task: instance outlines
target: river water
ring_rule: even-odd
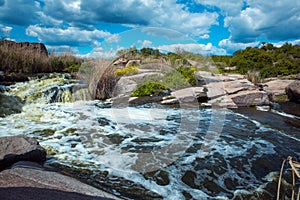
[[[231,110],[216,108],[200,108],[196,106],[181,105],[176,107],[168,107],[155,104],[148,104],[141,106],[129,106],[125,103],[103,102],[90,99],[83,83],[72,79],[65,75],[53,75],[40,79],[34,79],[29,82],[16,84],[9,88],[5,95],[16,95],[25,102],[21,113],[10,115],[0,118],[0,136],[17,135],[23,134],[38,139],[41,145],[47,149],[49,154],[46,165],[62,169],[63,171],[95,186],[101,187],[129,199],[274,199],[276,194],[277,180],[283,158],[291,156],[296,160],[300,161],[300,140],[299,115],[285,113],[279,105],[274,109],[269,110],[262,107]],[[288,187],[288,177],[285,186]],[[298,104],[292,104],[298,108]]]

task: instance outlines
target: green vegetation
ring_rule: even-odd
[[[286,42],[282,47],[276,47],[271,44],[263,43],[260,48],[256,47],[247,47],[246,49],[237,51],[231,56],[212,56],[213,60],[218,64],[218,67],[221,72],[237,72],[243,74],[254,72],[259,72],[261,78],[284,76],[293,74],[300,73],[300,46],[294,46]],[[237,67],[233,70],[226,70],[225,67]]]
[[[185,80],[191,85],[194,86],[197,84],[197,80],[194,72],[197,70],[197,69],[193,67],[192,68],[188,68],[181,67],[177,68],[177,70],[183,77],[184,75]]]
[[[164,92],[166,88],[161,84],[154,82],[147,82],[136,89],[132,94],[132,96],[139,97],[148,96],[152,96],[152,95],[156,96],[160,94],[158,93]]]

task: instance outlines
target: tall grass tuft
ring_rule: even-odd
[[[248,80],[253,83],[256,84],[261,83],[263,80],[261,76],[259,71],[248,71],[246,74],[246,76],[247,80]]]

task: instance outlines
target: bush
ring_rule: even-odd
[[[195,86],[197,84],[197,80],[194,71],[195,73],[196,69],[192,67],[193,68],[188,68],[180,67],[176,70],[179,72],[184,76],[186,80],[191,86]]]
[[[162,85],[158,83],[154,82],[148,82],[137,88],[132,94],[132,96],[139,97],[146,96],[150,96],[154,95],[155,96],[159,95],[159,93],[164,92],[166,88]]]

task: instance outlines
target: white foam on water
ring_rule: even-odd
[[[229,133],[222,138],[218,132],[213,130],[206,131],[206,124],[215,123],[211,126],[218,126],[222,119],[218,119],[218,115],[213,116],[217,119],[211,119],[215,111],[211,109],[201,110],[200,114],[192,110],[154,107],[148,108],[129,107],[123,108],[114,107],[106,109],[102,109],[96,106],[100,101],[80,101],[72,103],[30,104],[24,105],[22,113],[7,116],[0,119],[0,136],[22,134],[36,137],[42,145],[51,147],[56,150],[57,154],[52,156],[58,161],[66,165],[99,170],[108,171],[111,176],[121,177],[141,185],[148,189],[161,195],[166,199],[184,199],[182,192],[186,191],[196,199],[208,199],[212,197],[199,189],[193,189],[181,180],[185,172],[192,169],[199,159],[214,165],[222,162],[221,158],[225,160],[224,166],[226,173],[218,175],[215,181],[219,186],[226,188],[224,182],[225,178],[234,178],[243,183],[246,176],[250,182],[255,182],[255,177],[251,172],[251,166],[242,165],[246,171],[239,171],[229,166],[229,160],[244,157],[250,150],[255,149],[255,155],[248,160],[256,159],[264,154],[275,154],[274,145],[270,142],[254,136],[249,140],[244,137],[237,138]],[[157,170],[163,169],[168,171],[169,184],[164,186],[159,185],[154,181],[148,180],[139,172],[135,171],[134,165],[139,161],[144,161],[141,157],[145,158],[144,166],[138,166],[142,169],[146,169],[148,164],[152,162],[157,165]],[[252,120],[246,116],[229,111],[219,110],[236,118],[240,117],[255,124],[257,128],[254,132],[258,135],[270,131],[280,133],[272,129],[264,127],[258,121]],[[231,124],[233,120],[229,118],[223,123],[233,126],[237,131],[247,129],[246,124]],[[208,168],[197,172],[205,175],[210,176],[213,171]],[[211,147],[209,153],[203,153],[202,144]],[[203,122],[197,130],[193,130],[198,122],[197,116]],[[228,190],[235,195],[246,190]],[[190,153],[185,152],[189,147],[198,148]],[[225,195],[221,194],[213,198],[226,199]],[[184,126],[180,127],[182,121],[187,122]],[[202,180],[196,180],[199,185]],[[163,134],[160,130],[166,130]],[[99,121],[103,120],[102,125]],[[297,142],[299,139],[294,138]]]
[[[282,116],[295,119],[299,119],[300,121],[300,117],[290,114],[283,112],[281,112],[277,110],[271,109],[272,112]]]

